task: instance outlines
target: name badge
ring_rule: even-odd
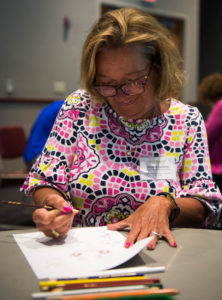
[[[154,179],[160,179],[165,180],[167,179],[176,180],[176,167],[175,158],[171,157],[170,158],[164,157],[142,157],[144,158],[140,158],[140,171],[141,179],[143,180]]]

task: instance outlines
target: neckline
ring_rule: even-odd
[[[122,123],[127,123],[135,126],[139,126],[143,124],[144,123],[151,122],[149,121],[154,120],[159,117],[169,114],[171,110],[173,99],[171,98],[169,98],[164,101],[169,101],[170,103],[168,107],[165,112],[158,114],[152,117],[148,117],[143,119],[139,118],[140,119],[129,119],[122,117],[124,116],[119,115],[113,111],[115,113],[117,120],[118,120]],[[109,107],[113,110],[111,106]]]

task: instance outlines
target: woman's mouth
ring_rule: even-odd
[[[117,102],[119,106],[127,106],[135,103],[137,99],[137,97],[132,98],[134,99],[120,100],[115,101]]]

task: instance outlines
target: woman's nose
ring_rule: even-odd
[[[123,87],[119,87],[118,89],[117,87],[117,92],[115,97],[123,97],[121,98],[125,97],[124,98],[129,96],[125,93],[124,92],[122,88]]]

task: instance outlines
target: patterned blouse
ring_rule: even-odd
[[[41,155],[33,166],[26,180],[21,189],[27,195],[31,195],[35,188],[39,186],[49,186],[59,190],[74,207],[81,211],[75,218],[74,225],[85,226],[98,226],[119,221],[127,217],[150,197],[162,192],[168,192],[177,197],[193,197],[204,203],[209,209],[209,214],[202,227],[213,228],[221,228],[221,217],[222,197],[218,188],[212,180],[205,125],[202,117],[197,108],[184,104],[177,100],[170,98],[171,104],[167,112],[154,118],[141,120],[127,120],[115,113],[107,103],[95,103],[86,91],[79,90],[68,96],[59,113]]]

